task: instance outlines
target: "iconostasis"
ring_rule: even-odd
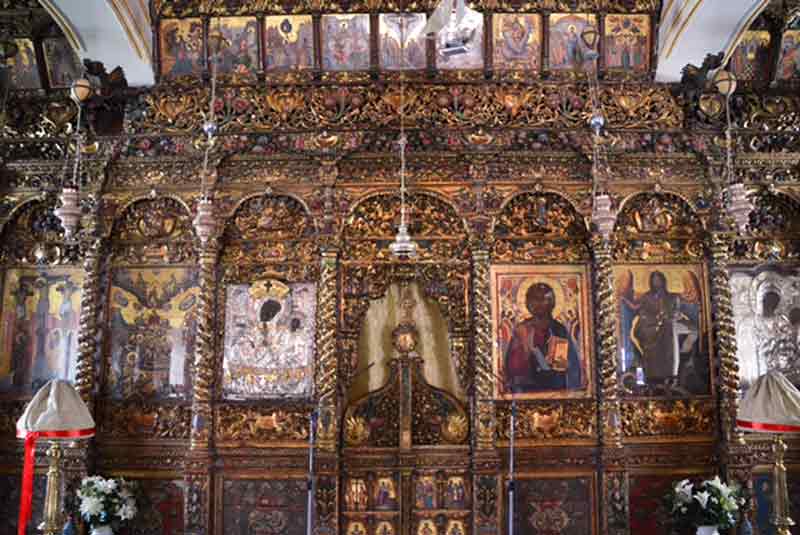
[[[735,430],[737,402],[756,377],[776,368],[800,384],[800,246],[797,138],[787,127],[799,105],[797,95],[751,93],[765,75],[790,88],[797,75],[793,24],[776,32],[759,18],[729,56],[746,92],[733,111],[740,127],[736,165],[755,207],[746,232],[738,234],[725,216],[722,169],[724,98],[706,92],[694,102],[674,88],[652,84],[658,2],[558,2],[483,6],[468,20],[469,34],[423,38],[429,5],[310,5],[304,9],[261,3],[153,2],[158,83],[154,88],[128,90],[89,109],[79,235],[68,240],[55,213],[75,119],[60,97],[78,72],[56,34],[20,36],[12,71],[13,129],[0,132],[5,194],[0,201],[0,523],[13,531],[22,456],[12,429],[26,402],[49,378],[69,378],[93,409],[98,431],[90,449],[65,448],[68,487],[87,472],[135,479],[144,489],[134,534],[306,534],[308,450],[314,420],[313,531],[323,535],[500,535],[507,532],[510,444],[515,443],[516,534],[667,534],[663,496],[673,481],[720,473],[750,486],[754,522],[765,533],[771,505],[770,443]],[[591,95],[582,69],[595,48],[612,175],[604,186],[612,199],[617,223],[608,237],[593,227]],[[401,114],[408,141],[407,229],[419,248],[414,259],[398,260],[389,253],[401,218],[397,148]],[[214,107],[220,131],[201,190],[202,126],[207,118],[212,70],[221,80]],[[194,221],[204,195],[212,196],[216,228],[209,240],[199,239]],[[789,450],[790,486],[800,482],[800,443]],[[114,135],[99,126],[112,108],[121,114]],[[589,28],[599,33],[591,48],[580,36]],[[38,477],[33,492],[41,504],[45,479]]]

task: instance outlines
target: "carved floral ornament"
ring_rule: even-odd
[[[667,260],[697,260],[703,257],[703,242],[705,231],[702,221],[686,200],[673,193],[640,193],[629,197],[619,210],[616,223],[614,256],[618,260],[622,259],[644,261]]]
[[[311,130],[344,128],[369,130],[378,127],[398,127],[400,109],[408,128],[462,127],[483,128],[510,127],[583,128],[590,115],[588,90],[582,85],[543,83],[532,85],[486,83],[478,85],[409,85],[402,103],[393,96],[399,90],[392,85],[294,88],[252,87],[227,88],[218,98],[218,116],[220,135],[251,131]],[[172,85],[154,89],[135,105],[126,129],[130,134],[163,133],[188,133],[200,131],[209,98],[208,90],[201,87],[183,87],[178,91]],[[611,127],[617,129],[663,128],[668,129],[681,128],[684,120],[683,109],[666,89],[634,84],[622,84],[603,89],[603,104]]]

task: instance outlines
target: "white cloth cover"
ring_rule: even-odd
[[[62,380],[51,380],[40,389],[26,407],[24,412],[17,422],[17,435],[23,437],[31,432],[68,431],[93,429],[95,425],[94,421],[81,397],[69,382]]]
[[[800,433],[800,392],[784,375],[777,371],[769,371],[754,382],[740,403],[737,422],[739,427],[751,431],[771,433]]]

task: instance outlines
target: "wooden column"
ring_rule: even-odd
[[[502,483],[503,479],[499,475],[501,464],[495,445],[496,429],[496,414],[494,402],[494,371],[492,360],[491,269],[489,248],[484,244],[479,244],[472,249],[473,269],[473,295],[474,311],[473,320],[474,342],[474,373],[472,394],[473,462],[472,470],[473,474],[473,533],[501,533],[500,520],[504,491]]]
[[[599,513],[601,534],[625,535],[629,533],[628,510],[628,488],[622,439],[621,408],[619,386],[618,351],[615,323],[617,308],[614,284],[612,256],[613,242],[596,233],[591,236],[593,259],[595,319],[598,380],[598,414],[601,451],[599,469],[601,488]]]
[[[186,484],[185,499],[185,535],[204,535],[209,532],[212,518],[210,496],[213,455],[212,447],[213,417],[212,401],[215,366],[215,327],[214,298],[216,294],[216,268],[219,249],[216,236],[201,244],[199,258],[199,282],[200,290],[197,307],[197,341],[194,358],[194,373],[190,443],[190,448],[185,460],[184,479]]]

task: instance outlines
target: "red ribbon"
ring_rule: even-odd
[[[737,425],[743,428],[758,431],[778,433],[800,433],[800,426],[754,422],[742,420],[737,420]]]
[[[94,435],[94,428],[89,429],[52,431],[32,431],[28,432],[17,430],[17,437],[25,440],[24,462],[22,488],[19,517],[18,535],[25,535],[26,528],[31,517],[32,507],[33,480],[35,464],[35,445],[38,438],[64,439],[77,438],[87,438]]]

